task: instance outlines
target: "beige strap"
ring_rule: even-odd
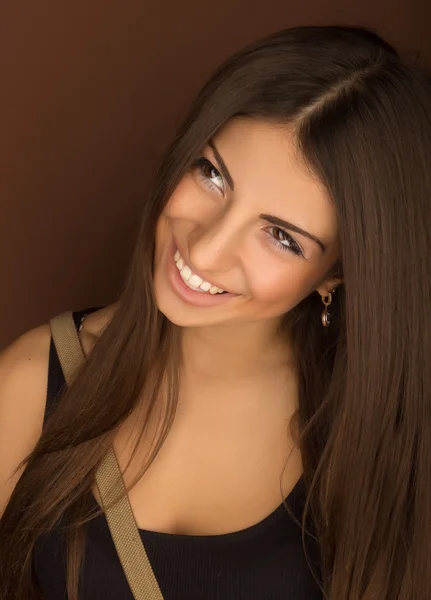
[[[144,547],[130,504],[125,488],[123,479],[113,447],[111,446],[103,459],[96,472],[96,480],[102,504],[114,543],[126,577],[135,600],[164,600]],[[51,332],[66,382],[69,386],[85,359],[85,355],[80,342],[71,311],[67,311],[54,317],[50,321]],[[110,500],[121,495],[121,499],[109,508]]]

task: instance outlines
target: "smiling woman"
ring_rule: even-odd
[[[223,126],[206,146],[179,183],[160,216],[156,231],[154,271],[154,289],[158,306],[171,322],[184,327],[210,326],[229,323],[229,334],[222,328],[223,341],[240,335],[246,347],[254,346],[261,351],[268,332],[268,347],[273,344],[273,335],[267,324],[286,313],[314,289],[324,298],[337,287],[339,280],[325,276],[339,257],[336,210],[323,186],[310,176],[300,159],[294,137],[286,126],[277,126],[255,119],[235,117]],[[234,292],[229,301],[213,302],[211,314],[190,309],[190,302],[184,303],[166,278],[172,259],[169,253],[172,238],[184,262],[181,273],[189,278],[194,274],[220,289]],[[197,306],[209,306],[197,291]],[[256,343],[256,335],[260,328],[260,343]]]
[[[152,580],[157,598],[222,600],[423,600],[431,597],[429,570],[431,527],[431,373],[428,364],[431,342],[431,167],[431,91],[428,77],[372,31],[361,27],[311,26],[278,31],[237,52],[218,68],[198,95],[166,153],[146,203],[132,261],[117,303],[66,314],[80,356],[77,332],[86,359],[66,386],[71,354],[63,354],[65,340],[51,335],[63,314],[18,339],[0,355],[0,499],[5,508],[0,525],[0,596],[1,600],[148,598],[132,590],[122,568],[144,541],[151,568],[136,564],[139,590]],[[120,547],[128,558],[121,564],[110,533],[112,522],[96,483],[109,455],[118,464],[127,489],[123,495],[130,526]]]

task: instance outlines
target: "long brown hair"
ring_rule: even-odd
[[[3,515],[0,528],[1,567],[0,598],[26,600],[39,597],[31,571],[33,547],[38,536],[67,514],[69,526],[68,591],[70,599],[77,599],[77,577],[83,543],[82,524],[88,516],[88,497],[96,469],[117,428],[144,398],[147,418],[157,404],[158,393],[166,375],[168,393],[160,439],[152,458],[163,442],[175,415],[179,364],[178,330],[156,307],[152,286],[155,223],[178,183],[208,140],[235,114],[292,126],[304,161],[328,191],[338,214],[341,256],[337,269],[344,280],[332,300],[332,323],[327,330],[320,325],[321,299],[314,292],[283,317],[286,333],[295,345],[300,377],[298,420],[307,496],[306,513],[312,516],[321,548],[321,587],[330,600],[424,600],[431,595],[431,368],[426,364],[431,354],[431,87],[426,74],[368,28],[346,26],[294,27],[273,33],[236,53],[217,69],[196,97],[188,115],[164,156],[150,193],[144,202],[141,229],[116,311],[75,380],[52,414]]]

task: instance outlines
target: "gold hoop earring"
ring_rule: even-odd
[[[331,317],[328,308],[332,301],[332,292],[326,297],[322,297],[322,301],[325,306],[321,316],[322,325],[325,327],[329,327]]]

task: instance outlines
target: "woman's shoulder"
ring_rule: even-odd
[[[45,407],[51,334],[49,324],[42,324],[24,333],[8,346],[0,354],[0,514],[20,476],[22,469],[14,475],[15,469],[34,447],[41,435]]]
[[[51,331],[49,323],[44,323],[24,333],[0,352],[0,514],[19,478],[23,469],[14,474],[15,470],[37,444],[42,432],[46,407],[51,344]],[[115,303],[89,313],[84,320],[79,334],[85,353],[89,352],[114,314],[118,303]]]

